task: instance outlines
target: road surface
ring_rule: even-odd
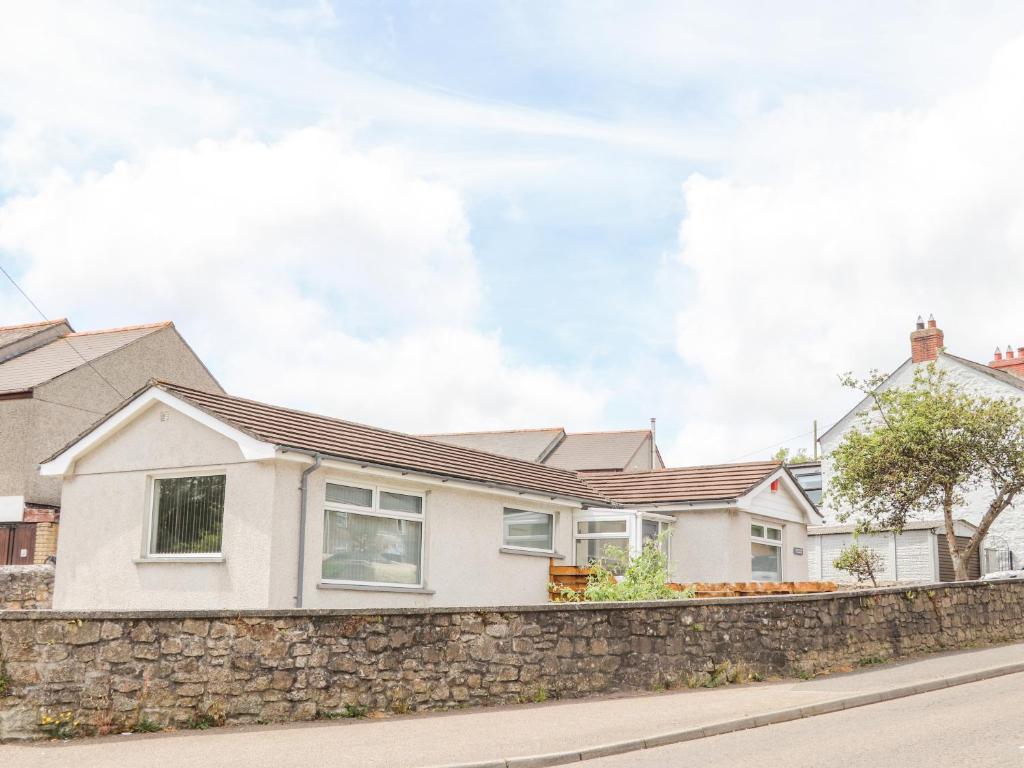
[[[768,768],[955,768],[1024,768],[1024,674],[1016,674],[851,710],[674,745],[585,762],[586,768],[664,768],[676,766],[700,766],[704,768],[733,768],[746,765]]]

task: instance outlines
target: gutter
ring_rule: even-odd
[[[312,464],[303,470],[300,481],[299,536],[298,545],[296,591],[295,600],[296,608],[303,608],[305,547],[307,512],[308,490],[308,479],[311,474],[322,466],[323,456],[318,452],[308,452],[295,449],[288,450],[310,456],[313,460]]]

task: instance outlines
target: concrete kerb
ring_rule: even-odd
[[[1024,661],[934,679],[925,682],[896,687],[885,691],[847,696],[797,708],[791,708],[716,723],[701,727],[670,732],[644,738],[617,742],[571,751],[475,762],[439,765],[431,768],[544,768],[658,747],[841,711],[971,683],[1006,675],[1024,672]]]

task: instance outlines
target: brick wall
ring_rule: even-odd
[[[0,655],[6,687],[0,695],[0,739],[38,738],[40,717],[70,710],[84,734],[120,731],[143,719],[179,728],[200,716],[220,724],[304,720],[353,704],[377,711],[402,712],[521,702],[544,697],[570,697],[678,686],[726,661],[769,675],[801,675],[853,665],[863,657],[894,657],[985,643],[1024,639],[1024,582],[970,583],[838,593],[634,604],[556,604],[523,607],[356,611],[80,613],[32,611],[0,613]]]
[[[48,609],[52,603],[54,568],[50,565],[27,565],[23,566],[0,566],[0,611],[23,609]]]

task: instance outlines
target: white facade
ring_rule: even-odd
[[[144,406],[125,427],[105,436],[65,469],[62,528],[58,550],[54,602],[55,609],[255,609],[296,607],[300,474],[312,460],[299,454],[276,454],[263,458],[247,458],[236,440],[159,401]],[[571,563],[571,515],[580,505],[548,498],[327,461],[310,477],[303,577],[303,608],[342,608],[546,603],[550,555]],[[342,583],[322,578],[325,544],[325,501],[327,483],[423,497],[421,580],[405,588]],[[179,556],[151,555],[154,481],[183,476],[223,475],[225,479],[222,544],[217,555]],[[505,508],[550,513],[553,522],[552,553],[533,553],[505,546],[503,516]]]
[[[1024,391],[984,372],[975,369],[950,355],[940,352],[936,364],[939,369],[945,371],[950,382],[980,395],[995,398],[1009,398],[1024,401]],[[1014,568],[1024,564],[1024,498],[1002,513],[990,529],[987,539],[988,546],[995,547],[1003,542],[1013,553]],[[866,400],[821,436],[823,488],[826,494],[824,505],[821,510],[828,522],[836,522],[837,511],[828,502],[827,493],[833,471],[829,457],[830,452],[840,443],[847,432],[863,418],[859,414],[870,409],[870,403]],[[964,507],[955,510],[955,519],[965,519],[974,524],[979,523],[992,496],[983,487],[970,494]],[[883,387],[908,387],[912,384],[915,366],[908,360],[887,379]],[[941,510],[937,509],[929,518],[941,517]]]

